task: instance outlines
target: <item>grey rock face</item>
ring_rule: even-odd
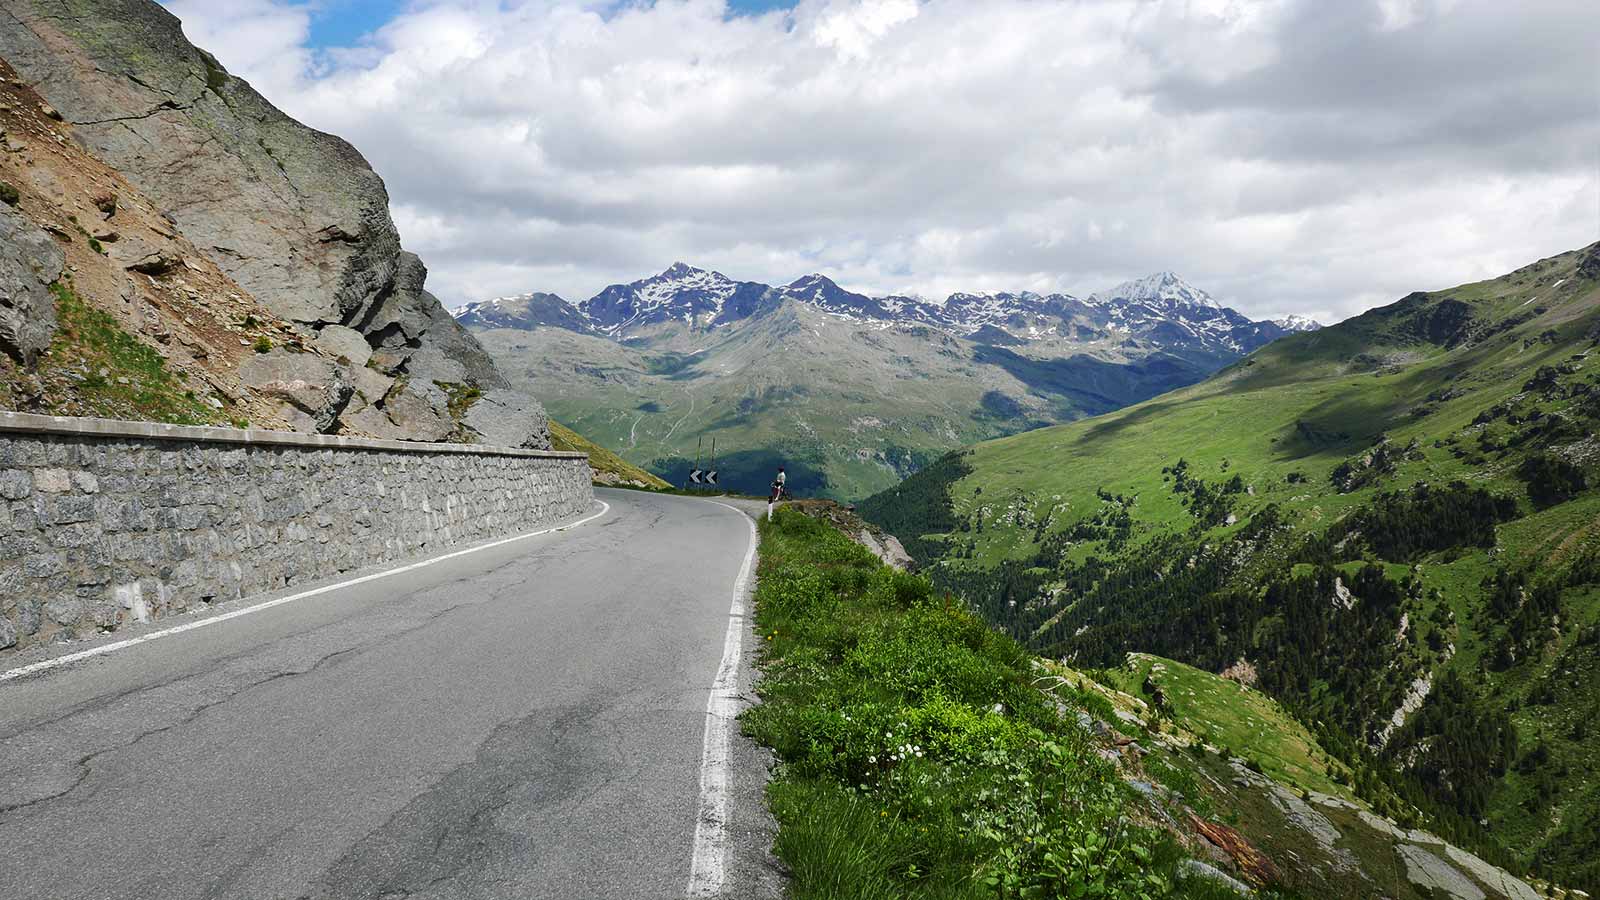
[[[1455,900],[1485,900],[1486,895],[1479,887],[1453,867],[1426,849],[1409,844],[1399,844],[1396,849],[1405,866],[1408,880],[1422,888],[1449,896]]]
[[[9,206],[0,203],[0,350],[27,365],[32,365],[51,342],[56,326],[55,302],[47,286],[58,279],[65,261],[64,254],[53,238]]]
[[[470,382],[486,390],[510,387],[481,347],[424,288],[426,270],[417,256],[402,251],[383,182],[350,144],[295,122],[185,39],[179,21],[153,0],[9,0],[0,6],[0,52],[74,126],[75,136],[169,212],[186,237],[274,313],[319,332],[336,325],[358,332],[376,352],[372,362],[387,374],[424,382]],[[130,267],[171,267],[171,258],[117,249]],[[354,350],[345,333],[332,339]]]
[[[92,436],[0,434],[0,478],[10,519],[0,518],[0,649],[31,646],[172,615],[178,611],[433,552],[449,546],[524,532],[584,513],[592,502],[588,463],[582,457],[522,456],[491,452],[453,452],[423,447],[411,451],[154,439],[114,433]]]

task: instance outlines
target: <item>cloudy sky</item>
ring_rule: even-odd
[[[191,37],[294,117],[353,141],[388,183],[405,242],[430,264],[432,289],[447,303],[546,289],[576,300],[681,261],[776,284],[819,270],[855,290],[941,297],[954,290],[1063,290],[1080,295],[1154,270],[1173,270],[1255,317],[1295,312],[1333,321],[1407,293],[1482,278],[1600,239],[1600,68],[1593,53],[1600,3],[1572,0],[655,0],[165,0]]]

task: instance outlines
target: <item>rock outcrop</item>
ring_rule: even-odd
[[[32,365],[49,345],[55,329],[56,320],[54,300],[47,286],[58,280],[66,258],[50,235],[30,222],[8,204],[0,204],[0,350],[26,365]]]
[[[416,256],[402,250],[383,181],[349,143],[295,122],[184,37],[179,20],[152,0],[6,0],[0,4],[0,54],[40,93],[79,142],[156,204],[178,232],[273,315],[293,324],[301,340],[392,380],[383,395],[352,405],[351,415],[395,404],[406,412],[380,417],[405,433],[384,435],[436,440],[451,435],[477,437],[455,427],[448,394],[438,383],[469,385],[479,391],[507,391],[510,387],[480,346],[425,289],[426,268]],[[177,256],[128,244],[110,251],[128,271],[159,277],[182,265]],[[523,435],[500,428],[495,437],[518,446],[549,447],[548,432],[537,426]],[[354,432],[361,429],[340,416],[329,428]],[[413,434],[398,419],[426,424]],[[521,398],[518,408],[538,407],[532,398]],[[523,422],[543,423],[542,411]],[[435,425],[441,420],[453,423],[441,433]]]

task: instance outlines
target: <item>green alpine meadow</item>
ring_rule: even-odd
[[[1170,717],[1198,722],[1206,742],[1250,756],[1259,770],[1313,792],[1338,796],[1398,832],[1421,827],[1515,874],[1591,891],[1600,880],[1600,744],[1593,733],[1600,703],[1600,243],[1481,282],[1412,295],[1320,331],[1282,338],[1198,384],[1103,416],[983,443],[952,454],[859,506],[865,519],[899,536],[937,590],[950,593],[1037,656],[1143,699]],[[1318,870],[1299,852],[1270,853],[1271,828],[1259,836],[1284,884],[1315,884]],[[1284,715],[1268,719],[1225,700],[1239,691],[1257,695]],[[1424,867],[1408,849],[1390,861]]]

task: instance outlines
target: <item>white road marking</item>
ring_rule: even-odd
[[[702,756],[699,806],[687,896],[696,898],[720,896],[726,879],[726,857],[730,842],[728,828],[730,751],[732,730],[738,713],[738,676],[746,618],[745,595],[759,539],[754,521],[737,508],[725,503],[710,501],[735,511],[750,527],[750,543],[734,588],[722,658],[708,698]]]
[[[264,602],[222,614],[133,638],[49,659],[0,673],[0,683],[56,668],[89,658],[108,654],[170,636],[211,626],[303,599],[413,571],[442,562],[545,534],[577,527],[606,515],[610,509],[609,504],[596,500],[602,508],[599,512],[569,524],[555,526],[430,558],[415,563]]]

